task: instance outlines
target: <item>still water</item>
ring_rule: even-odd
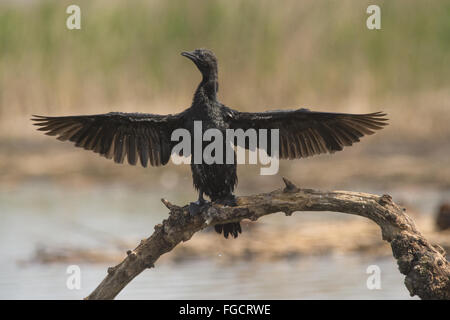
[[[81,290],[69,290],[66,285],[68,265],[64,263],[50,264],[22,263],[30,260],[38,246],[53,247],[66,247],[107,248],[109,244],[118,239],[139,239],[148,236],[153,231],[153,226],[164,218],[167,211],[160,202],[159,196],[118,186],[113,186],[76,190],[38,183],[0,190],[0,299],[79,299],[88,295],[104,277],[108,264],[81,264]],[[372,257],[351,255],[333,255],[321,257],[301,257],[297,259],[267,262],[237,261],[233,263],[222,263],[216,259],[185,261],[181,263],[165,262],[157,263],[156,268],[147,270],[140,275],[120,293],[118,299],[410,299],[409,294],[403,284],[404,277],[398,271],[395,260],[391,257],[377,259]],[[368,265],[377,265],[381,271],[381,290],[369,290],[366,283],[369,276],[366,272]]]

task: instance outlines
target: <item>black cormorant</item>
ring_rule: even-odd
[[[202,74],[202,79],[195,93],[191,107],[180,113],[165,115],[114,112],[105,114],[55,117],[37,116],[33,118],[40,130],[63,141],[68,140],[74,142],[76,146],[95,152],[118,163],[123,163],[126,156],[129,164],[136,165],[139,161],[144,168],[149,163],[153,166],[165,165],[169,160],[175,141],[171,141],[171,134],[175,129],[184,128],[194,135],[194,121],[202,121],[202,130],[214,128],[223,132],[227,129],[279,129],[279,157],[283,159],[296,159],[323,153],[331,153],[342,150],[344,146],[350,146],[362,137],[373,133],[387,124],[384,113],[355,114],[316,112],[305,109],[262,112],[258,113],[240,112],[227,107],[217,99],[218,85],[218,70],[217,59],[212,51],[205,49],[197,49],[191,52],[183,52],[182,55],[193,61]],[[235,204],[233,191],[237,183],[236,164],[205,164],[194,164],[192,155],[191,166],[194,187],[199,191],[199,199],[191,204],[191,208],[194,213],[204,203],[203,194],[207,195],[212,201],[231,206]],[[224,234],[226,239],[230,233],[235,238],[241,231],[240,223],[229,223],[215,226],[216,231]]]

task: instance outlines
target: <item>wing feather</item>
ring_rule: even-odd
[[[170,140],[171,132],[182,125],[184,113],[173,115],[162,115],[131,113],[122,113],[114,112],[106,114],[78,116],[51,117],[43,116],[33,116],[34,125],[39,126],[38,131],[43,131],[48,135],[55,136],[60,140],[64,141],[68,140],[74,143],[76,147],[81,147],[99,154],[118,163],[123,163],[125,156],[129,164],[136,165],[140,159],[141,166],[146,167],[148,163],[155,166],[167,163],[170,157],[173,144]]]
[[[385,113],[381,112],[377,112],[366,114],[354,114],[319,112],[314,112],[306,109],[275,111],[256,113],[240,112],[230,109],[227,114],[230,114],[229,122],[232,129],[243,129],[244,131],[248,129],[279,129],[279,153],[281,158],[303,158],[318,154],[329,153],[342,150],[346,146],[350,146],[360,141],[360,138],[366,135],[370,135],[386,126],[388,120]],[[267,150],[268,154],[271,154],[271,150]]]

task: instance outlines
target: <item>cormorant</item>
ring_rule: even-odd
[[[202,121],[203,130],[215,128],[223,132],[227,129],[279,129],[279,157],[283,159],[296,159],[323,153],[332,153],[359,141],[362,136],[372,134],[387,124],[384,113],[355,114],[316,112],[305,109],[259,112],[260,113],[240,112],[223,105],[217,98],[218,86],[218,70],[217,59],[212,51],[205,49],[197,49],[191,52],[181,52],[183,56],[189,58],[195,64],[202,74],[202,79],[194,95],[191,107],[180,113],[165,115],[111,112],[106,114],[52,117],[35,115],[33,119],[40,130],[63,141],[68,140],[74,142],[76,147],[82,147],[87,150],[91,150],[118,163],[123,163],[126,155],[129,164],[134,165],[139,161],[144,168],[149,163],[153,166],[165,165],[169,159],[175,142],[171,140],[171,133],[178,128],[185,128],[194,136],[194,121]],[[196,212],[205,202],[203,194],[207,195],[213,202],[219,202],[226,205],[235,205],[233,191],[237,183],[236,164],[205,164],[196,164],[191,160],[193,183],[199,194],[197,202],[190,203],[191,212]],[[224,234],[226,239],[230,233],[235,238],[241,231],[240,223],[228,223],[214,226],[216,231]]]

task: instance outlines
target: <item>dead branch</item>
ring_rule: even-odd
[[[263,216],[274,213],[283,212],[288,216],[297,211],[332,211],[363,216],[373,221],[381,228],[382,238],[390,243],[401,273],[405,275],[405,284],[411,295],[417,295],[423,299],[450,299],[450,265],[445,256],[445,252],[440,246],[429,243],[417,229],[412,219],[398,206],[394,203],[389,195],[380,196],[363,193],[344,191],[324,192],[308,189],[301,189],[283,177],[286,187],[269,193],[239,197],[237,199],[238,207],[227,207],[217,204],[207,205],[197,216],[191,216],[187,206],[179,207],[162,198],[162,201],[169,210],[169,217],[154,227],[155,231],[150,237],[142,241],[133,251],[129,250],[125,259],[118,265],[108,268],[108,275],[86,299],[114,299],[123,288],[146,268],[152,268],[159,257],[165,253],[169,252],[182,241],[188,241],[196,232],[219,223],[235,222],[245,219],[256,220]]]

